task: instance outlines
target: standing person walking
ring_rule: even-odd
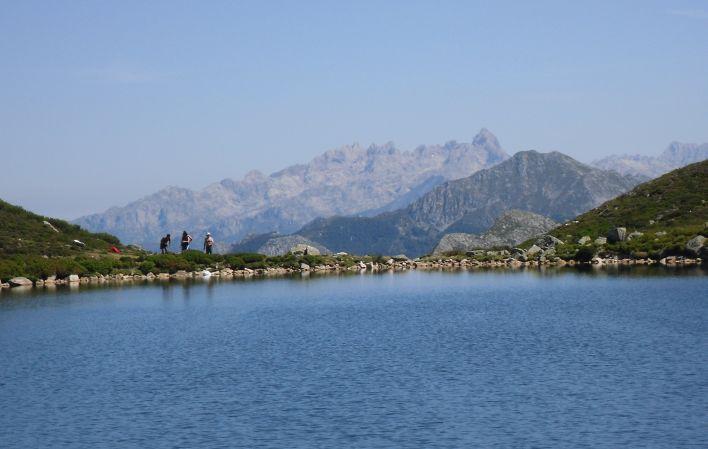
[[[189,245],[193,239],[192,238],[186,231],[183,231],[181,242],[181,248],[182,252],[183,252],[189,249]]]
[[[160,240],[160,248],[161,254],[167,254],[168,252],[168,247],[170,246],[171,242],[171,238],[170,234],[168,234]]]
[[[210,233],[208,231],[207,233],[204,242],[204,250],[206,254],[212,254],[213,244],[214,246],[214,240]]]

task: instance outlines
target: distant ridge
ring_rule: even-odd
[[[221,250],[249,235],[267,232],[291,233],[315,218],[337,215],[371,215],[404,207],[444,181],[461,178],[504,161],[509,157],[491,131],[482,128],[470,143],[451,141],[444,144],[419,146],[412,151],[400,151],[391,143],[366,147],[355,144],[327,151],[304,165],[294,165],[267,176],[257,171],[250,172],[240,180],[226,179],[198,191],[175,187],[167,188],[122,207],[114,207],[102,213],[82,217],[74,222],[94,231],[112,232],[124,241],[155,249],[161,235],[189,230],[194,236],[210,231],[215,235]]]
[[[434,189],[405,208],[371,217],[334,217],[314,220],[296,233],[335,251],[344,251],[356,254],[403,254],[417,256],[429,253],[445,233],[457,232],[479,234],[490,228],[496,219],[506,211],[513,209],[529,211],[560,221],[571,218],[627,191],[643,179],[585,165],[561,153],[541,153],[534,151],[524,151],[491,168],[482,170],[468,177],[448,182]]]
[[[614,170],[622,174],[626,174],[641,175],[650,178],[654,178],[662,175],[670,171],[687,165],[693,163],[702,161],[708,158],[708,143],[701,144],[673,142],[657,157],[641,155],[613,155],[593,162],[592,165],[603,169]]]

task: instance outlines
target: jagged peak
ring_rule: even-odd
[[[389,141],[382,145],[378,145],[373,143],[367,148],[367,155],[392,155],[398,153],[398,150],[395,145],[394,141]]]
[[[501,147],[497,138],[493,133],[486,128],[482,127],[477,134],[473,139],[472,144],[476,146],[490,146],[496,148],[501,148]]]

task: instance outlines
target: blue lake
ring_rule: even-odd
[[[703,270],[634,270],[619,274],[611,272],[548,271],[428,272],[181,284],[173,283],[111,288],[0,293],[0,448],[70,447],[92,448],[109,447],[504,447],[708,447],[708,278]]]

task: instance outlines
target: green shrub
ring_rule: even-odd
[[[158,271],[155,264],[152,260],[146,260],[141,263],[138,268],[145,276],[149,273],[159,273],[159,269]]]
[[[245,262],[241,257],[232,255],[227,255],[224,259],[224,263],[232,269],[236,270],[238,269],[242,269],[246,267],[246,263]]]
[[[590,262],[596,254],[592,248],[585,246],[578,249],[574,257],[576,261],[583,262]]]

